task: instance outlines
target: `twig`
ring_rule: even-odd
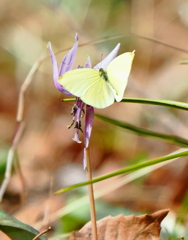
[[[16,118],[17,122],[21,122],[23,119],[24,103],[24,96],[25,92],[27,89],[32,80],[33,75],[35,74],[43,60],[44,60],[44,58],[40,58],[39,60],[35,62],[35,63],[32,67],[29,73],[21,87],[19,95],[18,105],[17,116]]]
[[[20,94],[19,93],[18,107],[16,119],[18,124],[16,129],[15,132],[15,136],[13,140],[12,144],[8,152],[6,167],[5,175],[4,179],[0,188],[0,203],[2,200],[3,196],[5,192],[10,179],[13,161],[14,157],[15,149],[16,149],[21,136],[24,128],[25,124],[23,121],[24,101],[24,94],[32,80],[32,78],[35,73],[38,69],[40,65],[44,60],[46,58],[40,58],[32,67],[29,73],[21,87]]]
[[[90,204],[91,223],[92,227],[92,239],[94,240],[98,240],[97,231],[96,216],[95,205],[93,189],[93,184],[89,184],[88,187],[89,196]],[[87,148],[86,149],[86,156],[87,168],[86,166],[87,176],[88,180],[92,180],[92,173],[90,161],[89,147]]]
[[[24,122],[21,122],[16,130],[15,136],[13,140],[12,145],[9,150],[8,152],[6,168],[5,172],[5,176],[0,189],[0,201],[2,201],[3,196],[9,182],[11,174],[12,166],[14,155],[15,150],[17,146],[19,140],[21,136],[25,125]]]
[[[44,234],[50,231],[51,230],[51,226],[49,226],[49,227],[40,233],[31,240],[36,240],[37,239]]]

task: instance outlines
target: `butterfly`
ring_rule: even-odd
[[[118,102],[122,100],[123,96],[131,69],[133,58],[134,60],[134,51],[132,52],[127,52],[118,56],[112,60],[105,70],[101,68],[98,70],[87,68],[80,68],[68,71],[61,76],[58,80],[59,84],[60,84],[68,91],[72,94],[79,98],[85,103],[94,107],[99,108],[104,108],[109,106],[114,103],[114,99]]]

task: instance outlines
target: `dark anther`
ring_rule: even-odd
[[[75,116],[78,108],[75,104],[72,108],[71,113],[71,115]]]
[[[83,134],[82,126],[81,125],[81,121],[79,121],[79,129]]]
[[[83,131],[81,125],[81,121],[77,122],[76,121],[75,128],[79,130],[83,133]]]

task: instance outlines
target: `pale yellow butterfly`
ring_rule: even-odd
[[[132,63],[134,56],[134,52],[127,52],[120,55],[111,61],[105,70],[102,69],[96,70],[88,68],[80,68],[68,71],[59,78],[58,81],[64,88],[77,97],[80,97],[83,102],[94,107],[99,108],[104,108],[109,106],[114,103],[114,98],[118,102],[122,100],[123,96],[131,69]]]

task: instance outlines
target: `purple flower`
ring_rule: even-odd
[[[60,91],[68,95],[73,95],[67,91],[63,86],[58,83],[58,78],[64,74],[66,72],[72,69],[72,67],[73,67],[76,54],[78,46],[78,34],[76,34],[75,37],[75,41],[76,41],[72,48],[65,57],[64,57],[60,66],[60,68],[58,68],[58,65],[54,54],[52,49],[50,41],[48,44],[48,48],[50,52],[50,54],[53,70],[53,78],[55,87]]]
[[[108,57],[106,57],[93,68],[94,69],[99,70],[101,68],[105,70],[106,68],[109,64],[117,55],[120,47],[120,43],[118,43],[116,47],[106,56]]]
[[[94,108],[91,106],[85,104],[80,98],[76,97],[76,102],[73,107],[71,113],[73,117],[72,122],[67,128],[71,128],[74,124],[75,132],[73,140],[77,142],[78,143],[82,143],[79,139],[79,132],[83,132],[82,127],[82,121],[81,121],[85,114],[85,117],[84,141],[85,148],[84,149],[84,166],[86,166],[85,159],[85,153],[86,148],[88,148],[92,129],[92,125],[94,116]],[[53,71],[53,78],[55,87],[60,91],[68,95],[72,95],[71,93],[66,90],[63,86],[58,83],[58,78],[64,74],[66,72],[72,70],[74,63],[75,58],[78,47],[78,36],[76,33],[75,39],[75,43],[72,48],[63,59],[60,68],[58,68],[58,65],[54,54],[50,43],[48,43],[48,48],[50,52],[51,59]],[[109,64],[117,55],[120,45],[119,43],[106,58],[105,58],[93,68],[97,70],[101,68],[106,69],[106,68]],[[88,57],[85,64],[84,68],[92,68],[90,58]],[[85,107],[86,111],[84,109]]]
[[[86,112],[85,123],[84,140],[85,146],[84,151],[83,166],[85,170],[87,165],[86,158],[86,150],[89,146],[89,140],[91,135],[92,127],[93,120],[94,116],[94,108],[92,106],[86,105]]]

